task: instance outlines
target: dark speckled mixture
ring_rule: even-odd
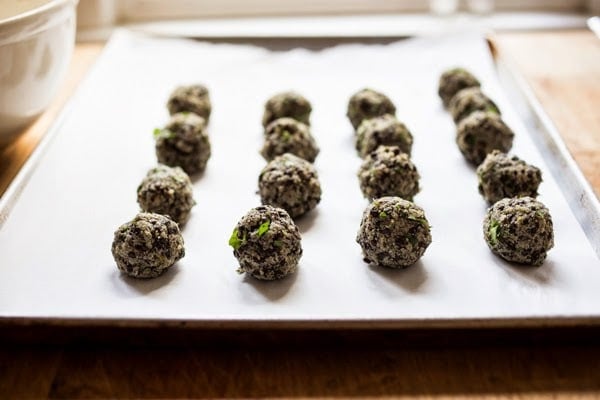
[[[394,116],[390,114],[364,120],[360,125],[357,131],[356,142],[356,149],[362,159],[382,145],[393,146],[398,146],[404,153],[411,154],[413,139],[412,135],[406,126]]]
[[[458,124],[457,131],[456,142],[462,154],[468,161],[477,166],[484,160],[487,154],[495,150],[499,150],[506,153],[511,149],[514,135],[511,129],[505,124],[497,113],[492,112],[476,111],[465,118]]]
[[[475,111],[483,111],[494,112],[500,115],[501,113],[496,104],[477,87],[471,87],[459,91],[452,99],[449,106],[449,110],[455,122],[458,123],[463,119]]]
[[[347,116],[355,130],[357,129],[363,120],[381,116],[385,114],[390,114],[395,115],[396,111],[396,107],[386,95],[371,89],[366,88],[357,92],[350,98],[347,109]]]
[[[203,118],[208,124],[212,108],[208,89],[203,85],[197,84],[199,85],[181,86],[175,89],[171,94],[167,103],[167,107],[171,115],[182,112],[189,112],[194,113]]]
[[[319,149],[307,125],[291,118],[284,117],[275,120],[269,124],[265,130],[265,139],[264,144],[261,150],[261,154],[268,162],[277,156],[287,153],[293,154],[310,162],[314,162],[319,152]]]
[[[483,235],[488,246],[494,253],[508,261],[537,266],[542,264],[546,258],[548,252],[554,245],[554,236],[552,219],[548,209],[541,202],[529,197],[520,198],[506,198],[499,201],[489,208],[483,222]]]
[[[262,122],[263,126],[265,127],[273,121],[279,118],[286,117],[292,118],[305,124],[310,126],[310,116],[312,109],[310,102],[304,97],[298,93],[293,91],[288,91],[274,95],[266,102]]]
[[[448,107],[451,100],[460,90],[471,87],[479,87],[480,83],[475,76],[474,76],[468,71],[463,68],[454,68],[443,72],[439,79],[438,94],[442,100],[444,107]]]

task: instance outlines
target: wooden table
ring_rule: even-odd
[[[347,332],[326,334],[327,340],[319,340],[320,332],[226,332],[209,335],[199,332],[190,342],[175,331],[164,331],[163,344],[170,338],[180,346],[133,346],[145,336],[144,330],[123,331],[121,344],[97,344],[102,334],[95,333],[96,344],[62,344],[35,346],[32,339],[18,344],[5,343],[0,346],[0,398],[50,397],[55,398],[163,398],[266,397],[305,398],[320,397],[521,398],[600,398],[600,341],[595,339],[600,333],[574,328],[563,330],[468,332]],[[596,192],[600,193],[600,41],[587,31],[497,34],[494,41],[500,51],[514,60],[563,136],[570,151]],[[102,44],[77,45],[68,79],[54,104],[11,146],[0,152],[0,194],[6,188],[101,50]],[[29,327],[16,334],[27,337]],[[70,335],[81,338],[87,332],[74,333]],[[553,336],[540,344],[537,339]]]

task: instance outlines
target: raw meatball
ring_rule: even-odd
[[[365,88],[354,94],[349,101],[347,111],[347,116],[355,130],[357,129],[363,120],[381,116],[385,114],[390,114],[395,115],[396,107],[387,96],[372,89]]]
[[[462,68],[454,68],[444,72],[440,77],[439,82],[438,93],[446,109],[449,105],[451,100],[460,90],[471,87],[480,87],[480,82],[469,72]]]
[[[260,174],[259,179],[259,193],[261,197],[262,203],[285,209],[293,219],[294,218],[301,216],[316,207],[321,198],[321,188],[316,170],[311,163],[292,154],[287,153],[277,157],[267,164]]]
[[[495,103],[481,91],[479,87],[470,87],[472,88],[467,88],[460,91],[451,99],[449,106],[449,110],[456,124],[465,117],[476,111],[484,111],[493,112],[499,115],[501,114]]]
[[[203,85],[197,84],[199,85],[181,86],[176,88],[170,95],[167,105],[168,110],[171,115],[182,112],[191,112],[205,119],[208,124],[211,112],[211,104],[208,89]]]
[[[301,238],[298,228],[285,210],[266,205],[251,209],[237,224],[229,240],[229,245],[233,247],[233,253],[239,262],[238,273],[247,273],[257,279],[264,280],[273,280],[282,278],[294,272],[302,255]]]
[[[180,225],[185,224],[189,218],[191,210],[195,203],[193,196],[193,188],[190,180],[187,174],[179,167],[172,168],[164,165],[159,164],[158,166],[150,170],[142,181],[137,190],[137,200],[142,210],[146,212],[152,212],[168,216]]]
[[[205,120],[193,113],[177,113],[172,116],[168,124],[162,129],[155,130],[156,145],[155,145],[158,162],[170,166],[179,166],[190,175],[204,171],[208,160],[211,154],[211,148],[208,136],[205,129]]]
[[[554,245],[553,223],[548,209],[540,202],[530,197],[508,198],[500,200],[488,209],[483,224],[483,234],[488,247],[496,254],[508,261],[524,264],[535,265],[541,265],[545,260],[547,253]]]
[[[359,231],[356,239],[362,248],[365,262],[380,266],[395,268],[404,268],[410,266],[420,259],[431,242],[430,226],[427,220],[423,209],[411,202],[397,197],[384,197],[375,200],[364,211]]]
[[[356,140],[356,148],[361,158],[365,157],[381,145],[398,146],[401,150],[409,155],[411,154],[413,139],[412,135],[406,126],[401,122],[396,119],[396,117],[390,114],[364,120],[358,128]]]
[[[308,125],[310,125],[310,114],[312,110],[310,102],[304,97],[298,93],[293,91],[287,91],[275,95],[270,98],[265,105],[265,110],[263,116],[262,124],[265,127],[273,121],[279,118],[285,117],[289,117]]]
[[[518,197],[528,196],[533,198],[537,197],[537,191],[542,179],[541,173],[540,169],[523,161],[515,156],[510,156],[497,150],[495,150],[488,154],[484,161],[477,169],[477,175],[479,183],[478,189],[481,195],[491,204],[503,198]]]
[[[284,117],[275,120],[268,125],[265,131],[265,141],[260,153],[268,162],[277,156],[287,153],[293,154],[310,162],[314,161],[319,152],[319,149],[307,125],[291,118]]]
[[[511,149],[514,135],[512,131],[502,120],[498,114],[492,112],[476,111],[465,118],[458,124],[456,141],[459,148],[463,155],[467,160],[475,165],[479,165],[485,159],[486,155],[496,149],[506,153]]]
[[[185,255],[184,242],[178,226],[175,222],[163,215],[152,213],[139,213],[133,220],[120,226],[115,233],[112,245],[112,254],[120,271],[132,277],[139,278],[155,278],[172,266]]]
[[[419,192],[419,173],[407,154],[401,151],[400,147],[394,146],[379,146],[376,150],[370,153],[363,162],[359,170],[358,174],[360,186],[364,196],[369,199],[374,199],[386,196],[397,196],[412,201],[414,195]]]

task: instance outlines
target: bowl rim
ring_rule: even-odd
[[[79,0],[49,0],[49,1],[39,6],[32,9],[4,19],[0,19],[0,26],[19,22],[36,16],[47,12],[55,8],[58,8],[65,5],[69,3],[76,5]]]

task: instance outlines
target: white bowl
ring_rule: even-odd
[[[51,102],[67,70],[74,47],[77,0],[27,0],[7,1],[1,0],[0,5],[0,145],[7,143],[25,126],[37,117]]]

